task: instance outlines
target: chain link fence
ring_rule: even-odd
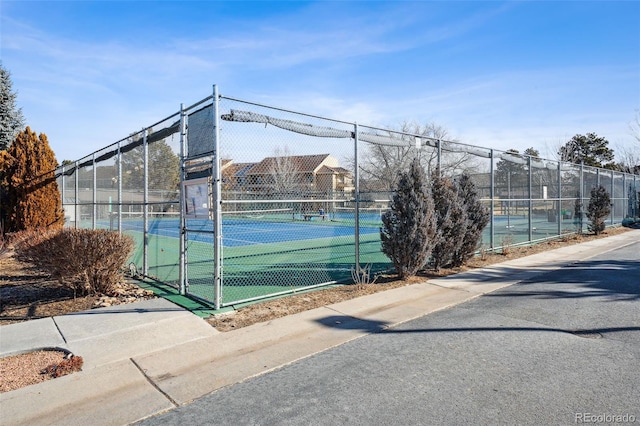
[[[470,175],[492,216],[480,242],[485,249],[497,249],[505,245],[528,244],[586,230],[586,209],[592,187],[603,185],[612,196],[612,211],[606,224],[619,225],[626,216],[638,216],[639,176],[469,145],[447,139],[440,129],[432,127],[390,130],[319,117],[219,95],[215,86],[213,95],[158,122],[80,160],[61,166],[57,171],[67,226],[110,229],[133,236],[138,244],[130,262],[142,275],[173,286],[183,293],[205,301],[218,308],[327,285],[352,282],[353,274],[365,268],[373,274],[390,270],[392,264],[381,252],[380,236],[381,216],[388,207],[399,171],[407,170],[411,160],[418,157],[428,174],[437,170],[454,178],[464,172]]]

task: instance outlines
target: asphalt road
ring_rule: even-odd
[[[250,380],[223,389],[187,405],[138,423],[142,425],[448,425],[476,424],[489,425],[519,425],[640,422],[640,246],[640,242],[552,272],[385,331],[369,335]]]

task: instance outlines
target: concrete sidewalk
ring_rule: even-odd
[[[395,289],[335,304],[220,334],[202,319],[163,299],[158,299],[0,327],[0,356],[46,347],[65,348],[84,358],[83,371],[0,395],[0,423],[4,425],[77,424],[118,425],[127,424],[185,404],[225,386],[236,383],[357,338],[463,302],[532,277],[638,241],[640,231],[631,231],[619,235],[537,254],[485,268]]]

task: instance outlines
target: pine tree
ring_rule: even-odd
[[[489,222],[490,218],[489,210],[480,200],[475,186],[470,177],[467,173],[463,173],[457,181],[457,194],[467,218],[466,227],[462,236],[462,243],[458,250],[454,253],[451,265],[455,267],[461,266],[474,255],[482,236],[482,232]]]
[[[606,189],[602,186],[592,188],[586,215],[590,222],[588,226],[589,231],[599,235],[605,228],[605,219],[611,212],[611,201],[610,196]]]
[[[400,279],[404,279],[414,275],[426,264],[429,259],[434,242],[436,231],[436,225],[433,207],[433,200],[430,189],[426,182],[425,174],[418,161],[414,159],[408,172],[400,172],[397,187],[389,210],[382,215],[383,226],[380,230],[383,252],[392,262]]]
[[[4,231],[11,232],[47,227],[59,227],[63,225],[64,221],[60,194],[54,173],[57,163],[54,152],[50,149],[46,135],[41,133],[38,137],[28,126],[24,131],[20,132],[8,150],[0,152],[0,194],[2,198],[2,210],[0,214],[0,219],[4,224]]]
[[[459,251],[463,243],[463,237],[467,227],[467,216],[457,192],[456,186],[449,178],[438,176],[437,172],[432,174],[432,193],[434,201],[434,208],[439,236],[432,252],[432,266],[436,271],[444,267],[448,267],[452,266],[454,254]]]
[[[149,164],[148,173],[148,184],[150,189],[157,190],[175,191],[179,188],[180,180],[180,167],[179,158],[165,141],[162,140],[148,144],[148,160]],[[144,163],[144,153],[142,147],[141,148],[126,152],[123,156],[121,161],[123,172],[123,188],[128,189],[139,189],[144,187],[144,171],[143,167]]]
[[[22,129],[24,121],[21,109],[17,108],[15,103],[16,99],[16,95],[12,90],[12,84],[9,72],[4,68],[0,61],[0,151],[6,150],[13,141],[20,130]]]
[[[593,133],[588,133],[584,135],[577,134],[563,146],[562,146],[558,152],[562,161],[566,161],[574,163],[582,163],[589,166],[615,169],[616,165],[614,161],[614,151],[608,147],[609,142],[608,140]]]

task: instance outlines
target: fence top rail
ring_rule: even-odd
[[[259,107],[292,114],[338,123],[345,124],[352,126],[358,126],[358,122],[353,122],[336,119],[292,110],[254,102],[220,95],[220,98],[236,102],[242,103]],[[430,140],[436,142],[464,145],[471,147],[474,147],[471,145],[467,145],[457,141],[450,141],[413,133],[368,125],[360,125],[363,127],[374,130],[383,132],[401,134],[404,136],[419,138],[423,140]]]
[[[297,199],[237,199],[239,200],[231,199],[226,199],[220,200],[221,204],[254,204],[261,203],[265,204],[294,203],[306,203],[313,202],[311,203],[326,202],[336,203],[347,202],[355,202],[355,199],[334,199],[326,198],[328,199],[312,198],[305,199],[303,198],[299,198]]]
[[[218,98],[306,117],[354,126],[356,130],[359,126],[369,129],[390,134],[400,134],[404,137],[412,138],[439,143],[443,150],[451,152],[467,152],[477,156],[492,158],[515,162],[527,162],[528,155],[512,153],[505,151],[468,144],[454,140],[445,140],[409,132],[367,125],[360,125],[356,122],[341,120],[287,109],[219,94]],[[134,148],[141,143],[144,133],[156,126],[173,118],[179,119],[182,111],[190,111],[212,100],[214,95],[210,95],[186,107],[181,107],[181,111],[176,112],[117,141],[91,153],[70,164],[60,166],[55,169],[55,177],[73,174],[76,169],[83,167]],[[566,162],[535,157],[531,157],[531,167],[552,169],[560,167],[562,171],[569,170],[573,167],[581,167],[580,164]],[[639,175],[605,169],[586,166],[582,166],[584,172],[602,170],[610,173],[617,177],[627,176],[635,178]],[[158,137],[175,127],[175,123],[146,136],[151,141],[156,139],[152,136],[158,132]],[[363,134],[363,142],[368,137],[381,136],[385,135]]]

